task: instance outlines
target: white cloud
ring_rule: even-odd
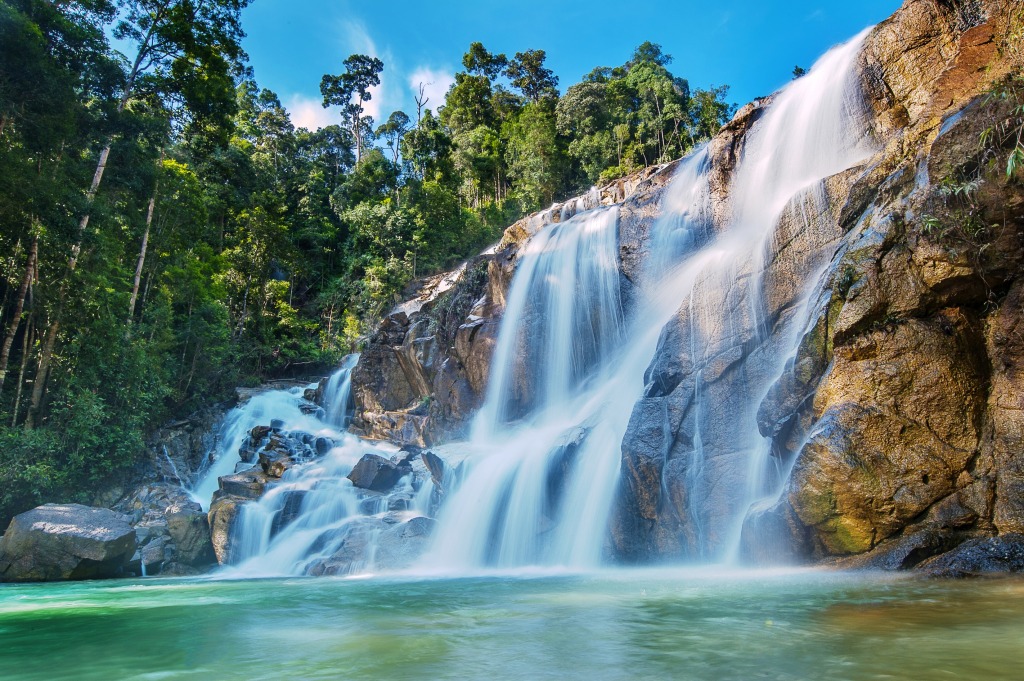
[[[454,82],[454,76],[450,71],[420,66],[410,76],[408,82],[415,96],[418,96],[420,83],[424,85],[424,93],[428,100],[425,106],[435,112],[444,104],[447,92],[450,87]]]
[[[310,130],[315,130],[337,122],[337,112],[322,107],[322,100],[311,98],[301,94],[294,94],[283,103],[288,111],[292,122],[295,127],[304,127]]]

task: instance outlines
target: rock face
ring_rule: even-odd
[[[116,577],[125,574],[130,560],[136,548],[136,534],[129,521],[128,517],[107,509],[89,507],[76,504],[47,504],[15,516],[0,542],[0,581],[20,582],[92,579]]]
[[[797,352],[758,406],[757,424],[781,470],[793,467],[777,504],[751,510],[742,530],[744,556],[752,562],[806,561],[873,552],[864,564],[907,569],[974,536],[1020,530],[1021,413],[1016,365],[1023,349],[1014,338],[1018,322],[1024,192],[1000,172],[985,172],[985,155],[1004,152],[980,147],[981,132],[1006,113],[987,99],[983,92],[1011,68],[1011,60],[998,52],[1010,34],[1005,3],[980,3],[970,12],[961,4],[912,0],[868,36],[861,54],[860,76],[870,103],[879,151],[869,162],[825,181],[825,203],[802,207],[802,222],[784,214],[776,231],[783,246],[770,254],[761,292],[769,333],[695,338],[688,309],[665,332],[623,444],[623,491],[613,533],[618,554],[633,561],[672,556],[695,557],[729,542],[732,529],[720,519],[736,518],[751,444],[733,437],[735,419],[753,395],[743,392],[767,379],[762,362],[792,314],[794,283],[811,275],[794,244],[813,244],[829,257],[821,289]],[[713,165],[727,169],[750,114],[742,113],[709,147]],[[747,289],[722,292],[720,305],[748,310]],[[951,186],[975,185],[963,203],[950,200]],[[727,408],[701,414],[699,401]],[[713,345],[695,359],[686,348]]]
[[[519,248],[544,225],[564,221],[584,210],[624,202],[620,209],[620,255],[623,266],[623,301],[628,304],[647,249],[642,242],[651,221],[657,216],[659,191],[671,180],[676,162],[651,168],[587,194],[525,218],[510,226],[494,251],[477,257],[451,273],[426,281],[411,300],[395,309],[372,336],[351,376],[356,410],[352,432],[376,439],[421,446],[466,437],[469,419],[482,404],[506,296],[516,266]]]
[[[164,482],[181,486],[194,485],[214,448],[218,427],[227,410],[227,405],[216,405],[210,408],[202,410],[185,419],[167,424],[154,434],[147,443],[149,460],[155,474],[149,479],[158,479]]]
[[[137,550],[131,561],[134,570],[147,575],[179,575],[196,574],[216,563],[207,514],[181,487],[167,483],[152,483],[139,488],[114,508],[129,517],[137,535]]]
[[[1024,532],[1024,234],[1024,188],[1002,170],[1013,141],[980,143],[985,131],[1014,117],[1007,103],[986,94],[994,84],[1023,67],[1019,37],[1024,29],[1024,10],[1014,1],[907,0],[898,12],[869,32],[858,57],[855,78],[865,96],[872,153],[861,163],[824,180],[819,192],[786,206],[762,262],[739,265],[731,281],[696,293],[665,327],[622,443],[621,487],[611,526],[610,553],[625,561],[716,557],[739,535],[741,553],[749,562],[834,561],[904,570],[963,546]],[[545,224],[564,220],[580,209],[618,202],[621,296],[628,311],[652,251],[651,233],[676,164],[668,164],[518,222],[509,229],[495,252],[472,261],[454,276],[454,287],[396,310],[382,325],[353,376],[358,431],[372,437],[422,444],[463,436],[468,417],[481,403],[505,298],[521,245]],[[747,105],[706,147],[710,225],[726,224],[733,209],[737,166],[772,99]],[[751,446],[739,433],[749,425],[762,437],[782,495],[749,511],[742,507]],[[796,350],[780,371],[771,358],[792,342]],[[711,329],[706,320],[724,308],[735,317]],[[800,299],[809,282],[819,284],[806,304]]]

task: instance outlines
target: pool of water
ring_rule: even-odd
[[[679,571],[619,571],[585,575],[496,575],[462,578],[275,579],[271,580],[158,579],[59,584],[0,586],[0,680],[40,679],[518,679],[1020,679],[1024,673],[1024,579],[951,582],[895,576],[812,572],[714,573]]]

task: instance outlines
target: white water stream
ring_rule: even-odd
[[[692,389],[696,424],[685,481],[695,556],[714,561],[737,544],[742,519],[750,505],[779,489],[781,475],[773,475],[769,441],[757,432],[756,409],[795,351],[809,316],[808,296],[832,254],[822,250],[835,228],[805,224],[807,253],[799,268],[807,275],[791,302],[799,311],[772,329],[761,298],[766,268],[782,244],[775,231],[784,212],[808,208],[808,215],[826,215],[823,179],[862,162],[874,152],[853,69],[865,33],[825,55],[809,73],[777,94],[746,136],[743,154],[735,170],[725,217],[716,221],[709,178],[712,170],[707,146],[683,161],[662,199],[664,215],[654,228],[641,294],[627,320],[620,297],[616,208],[598,209],[543,229],[523,249],[510,292],[494,357],[487,400],[474,424],[469,458],[463,463],[457,490],[442,508],[434,549],[426,561],[433,567],[455,571],[537,564],[592,568],[600,562],[617,485],[622,441],[664,326],[678,315],[689,327],[688,361],[707,366],[734,338],[750,339],[745,347],[763,347],[758,373],[723,401],[705,387],[698,372]],[[713,466],[704,460],[712,437],[720,437],[704,416],[733,410],[729,446],[747,462],[718,523],[729,527],[729,538],[717,538],[703,518],[713,503]]]

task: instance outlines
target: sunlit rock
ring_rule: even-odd
[[[47,504],[15,516],[0,542],[0,581],[25,582],[109,578],[123,575],[136,548],[136,534],[125,515],[106,509],[89,507],[76,504]]]

